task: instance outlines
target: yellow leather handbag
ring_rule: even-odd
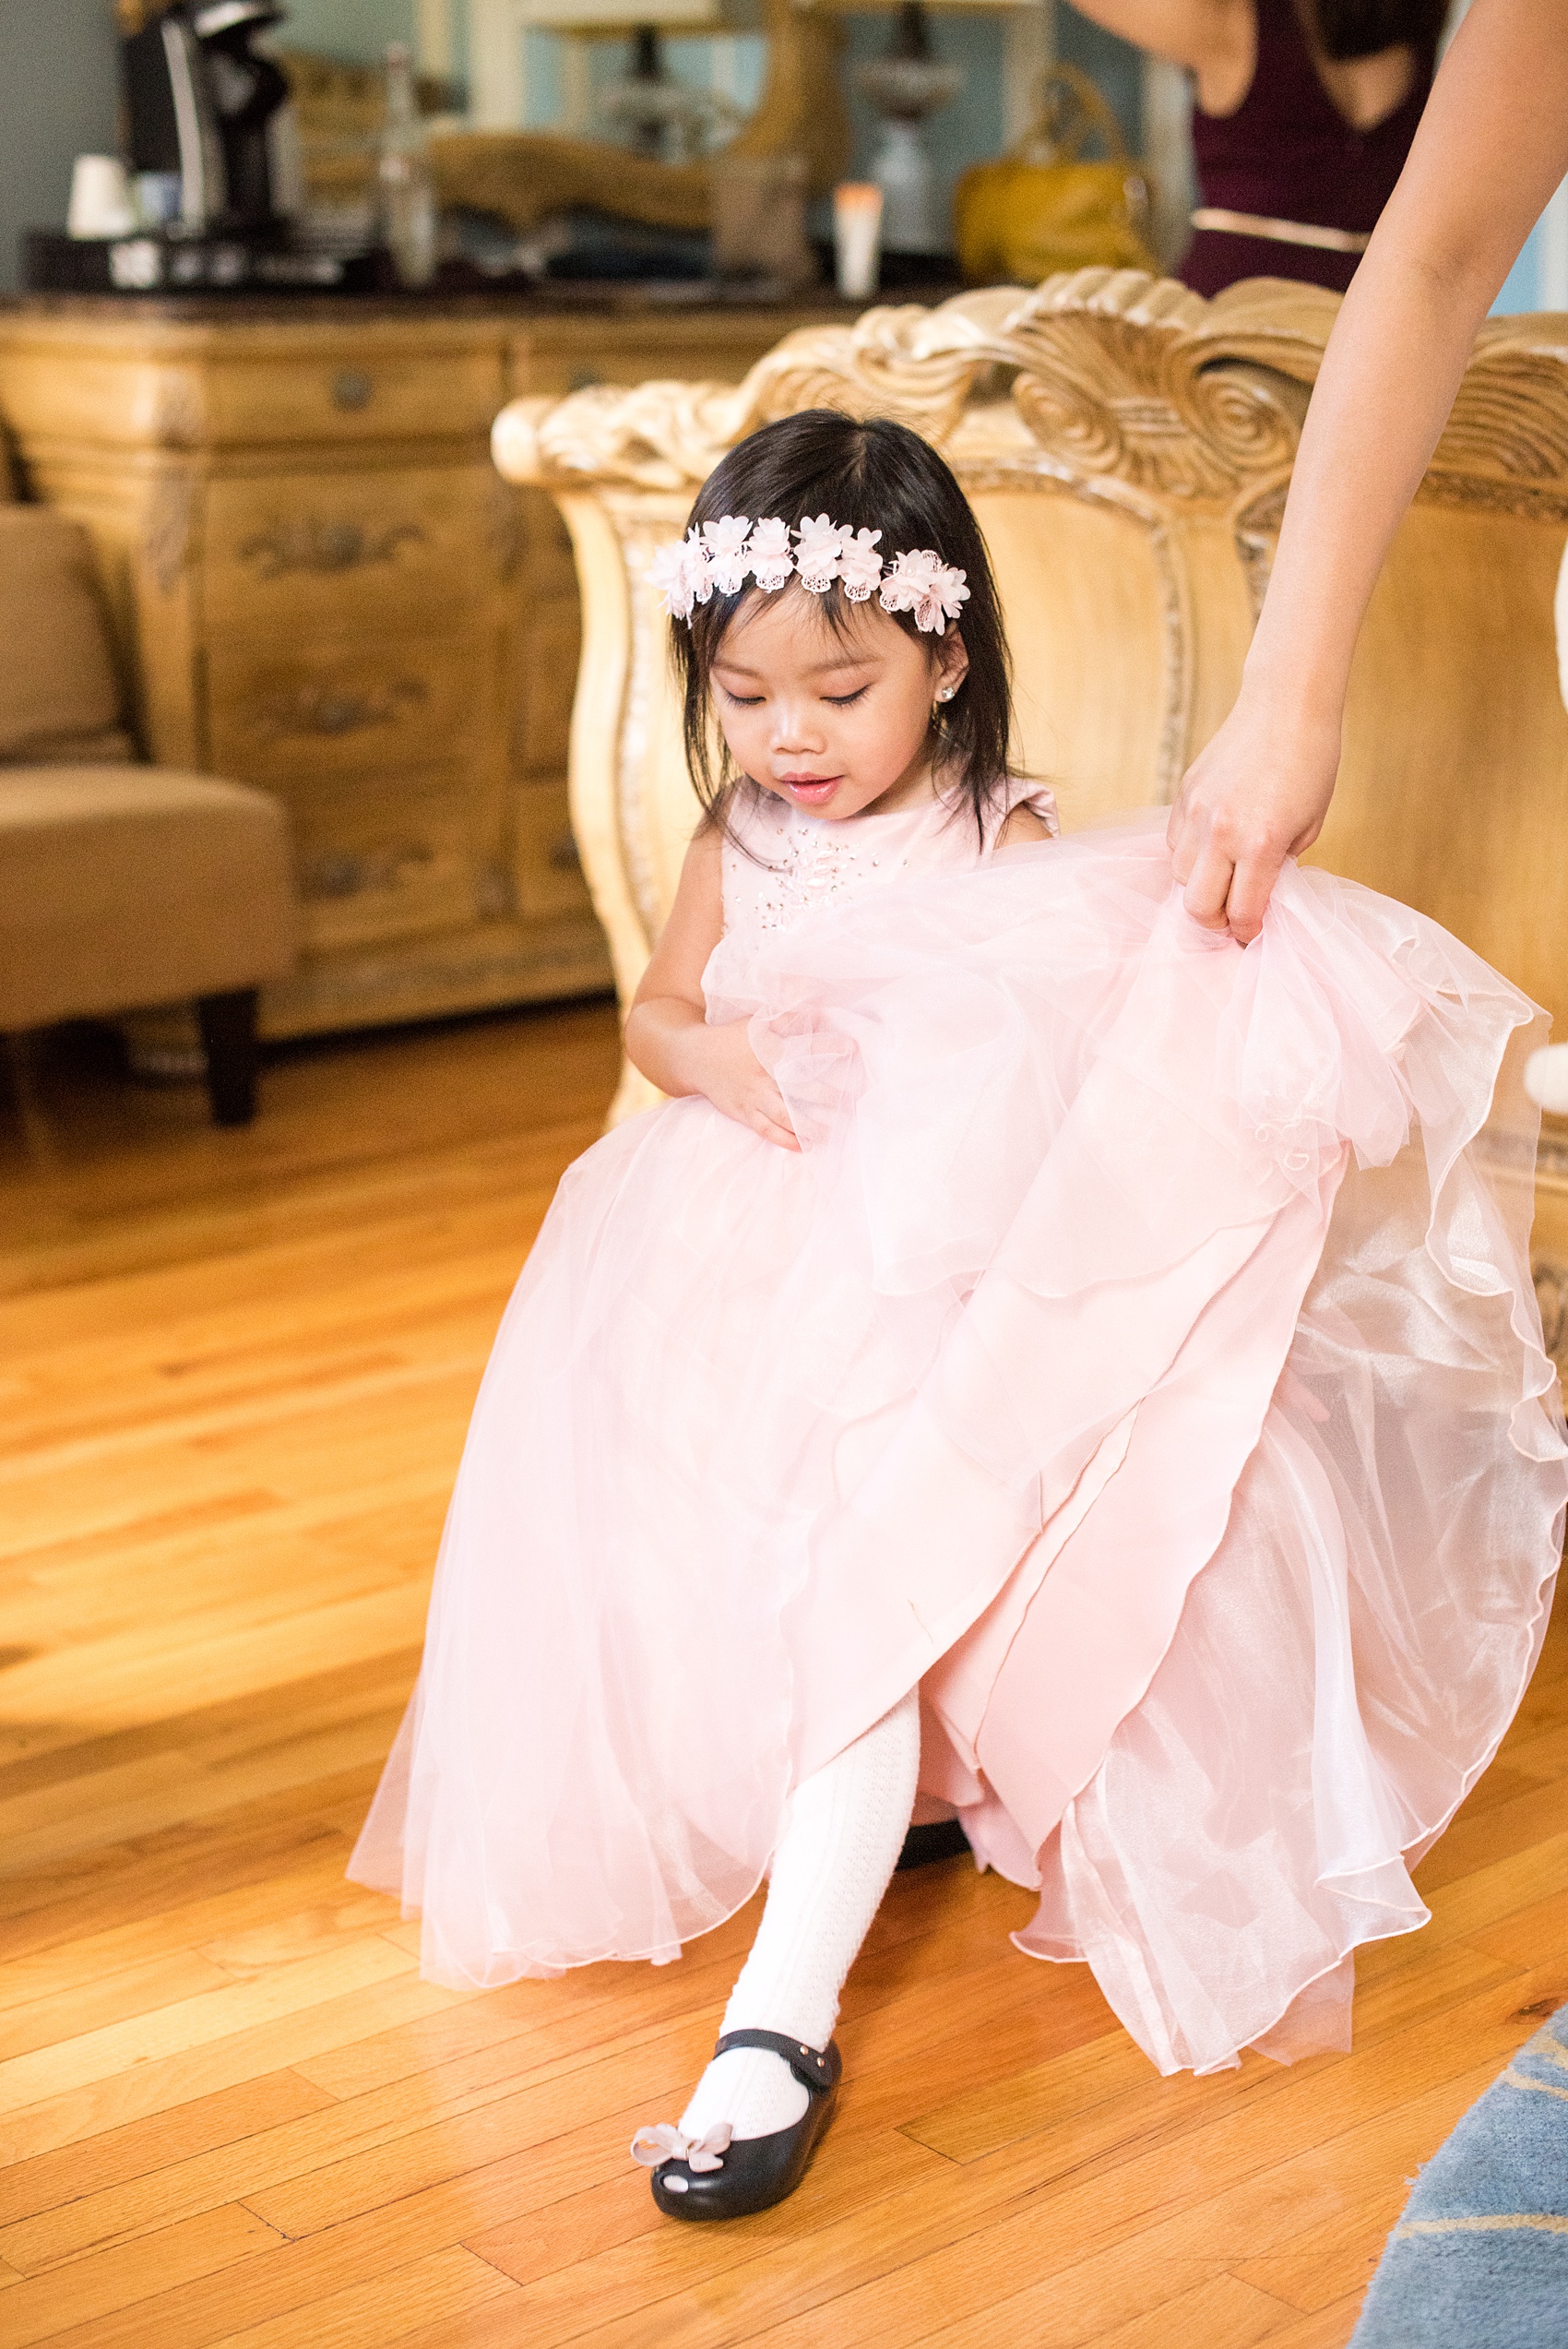
[[[955,221],[959,262],[969,281],[1033,284],[1056,272],[1097,265],[1157,271],[1158,266],[1144,240],[1149,209],[1146,179],[1127,148],[1116,117],[1096,85],[1079,68],[1061,63],[1042,76],[1036,123],[1018,144],[999,160],[971,167],[955,189]],[[1106,161],[1082,160],[1081,149],[1097,132],[1107,149]]]

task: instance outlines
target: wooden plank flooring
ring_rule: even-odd
[[[615,1074],[613,1016],[593,1006],[285,1054],[268,1071],[262,1120],[246,1134],[212,1133],[193,1094],[125,1087],[88,1036],[55,1041],[32,1073],[29,1103],[0,1099],[0,2348],[460,2349],[1338,2349],[1413,2170],[1568,1987],[1568,1637],[1556,1636],[1502,1756],[1420,1873],[1432,1926],[1363,1959],[1353,2055],[1161,2082],[1115,2023],[1085,1970],[1038,1965],[1008,1945],[1028,1898],[956,1862],[897,1878],[849,1986],[841,2033],[849,2079],[836,2128],[802,2193],[762,2219],[710,2230],[660,2222],[624,2150],[636,2122],[678,2112],[755,1920],[743,1914],[667,1970],[603,1968],[467,1997],[420,1982],[416,1930],[342,1870],[415,1669],[433,1552],[472,1398],[502,1304],[563,1166],[595,1133]]]

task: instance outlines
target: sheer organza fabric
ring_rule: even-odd
[[[706,975],[710,1019],[746,1019],[803,1139],[796,1158],[686,1099],[621,1127],[569,1171],[507,1312],[480,1397],[444,1541],[420,1686],[352,1866],[423,1913],[425,1968],[442,1981],[491,1984],[608,1957],[667,1959],[747,1899],[766,1867],[790,1788],[921,1684],[923,1790],[959,1811],[980,1857],[1041,1895],[1023,1949],[1090,1962],[1117,2011],[1162,2070],[1344,2043],[1354,1947],[1423,1920],[1408,1872],[1494,1749],[1534,1665],[1559,1550],[1568,1473],[1526,1263],[1535,1122],[1516,1074],[1540,1019],[1517,992],[1421,916],[1324,875],[1287,869],[1257,944],[1244,952],[1186,919],[1155,823],[989,855],[943,810],[837,826],[767,810],[753,867],[726,855],[727,933]]]

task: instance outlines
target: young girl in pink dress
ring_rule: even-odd
[[[1158,818],[1061,841],[1049,793],[1008,773],[1007,655],[983,542],[956,482],[930,447],[898,425],[809,412],[760,430],[719,466],[662,565],[702,821],[625,1031],[629,1055],[671,1100],[599,1141],[566,1174],[496,1340],[444,1536],[421,1681],[352,1866],[423,1913],[425,1970],[450,1984],[488,1985],[611,1958],[670,1961],[771,1879],[761,1927],[686,2113],[638,2134],[660,2208],[694,2219],[760,2210],[795,2187],[833,2106],[839,1991],[897,1861],[917,1794],[960,1818],[980,1860],[1040,1894],[1021,1950],[1084,1961],[1161,2071],[1347,2044],[1354,1948],[1425,1921],[1409,1873],[1490,1759],[1534,1666],[1559,1552],[1568,1471],[1526,1260],[1535,1125],[1517,1072],[1542,1019],[1515,990],[1421,915],[1322,873],[1287,868],[1251,948],[1186,917]]]

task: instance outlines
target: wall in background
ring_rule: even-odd
[[[18,237],[24,227],[64,222],[73,159],[80,151],[113,151],[117,144],[118,75],[116,44],[108,0],[0,0],[0,293],[16,290]]]
[[[1493,316],[1533,311],[1568,312],[1568,182],[1557,191],[1531,235],[1493,305]]]
[[[419,30],[416,0],[285,0],[289,17],[276,36],[283,44],[357,61],[380,57],[388,42],[398,41],[415,46]]]

